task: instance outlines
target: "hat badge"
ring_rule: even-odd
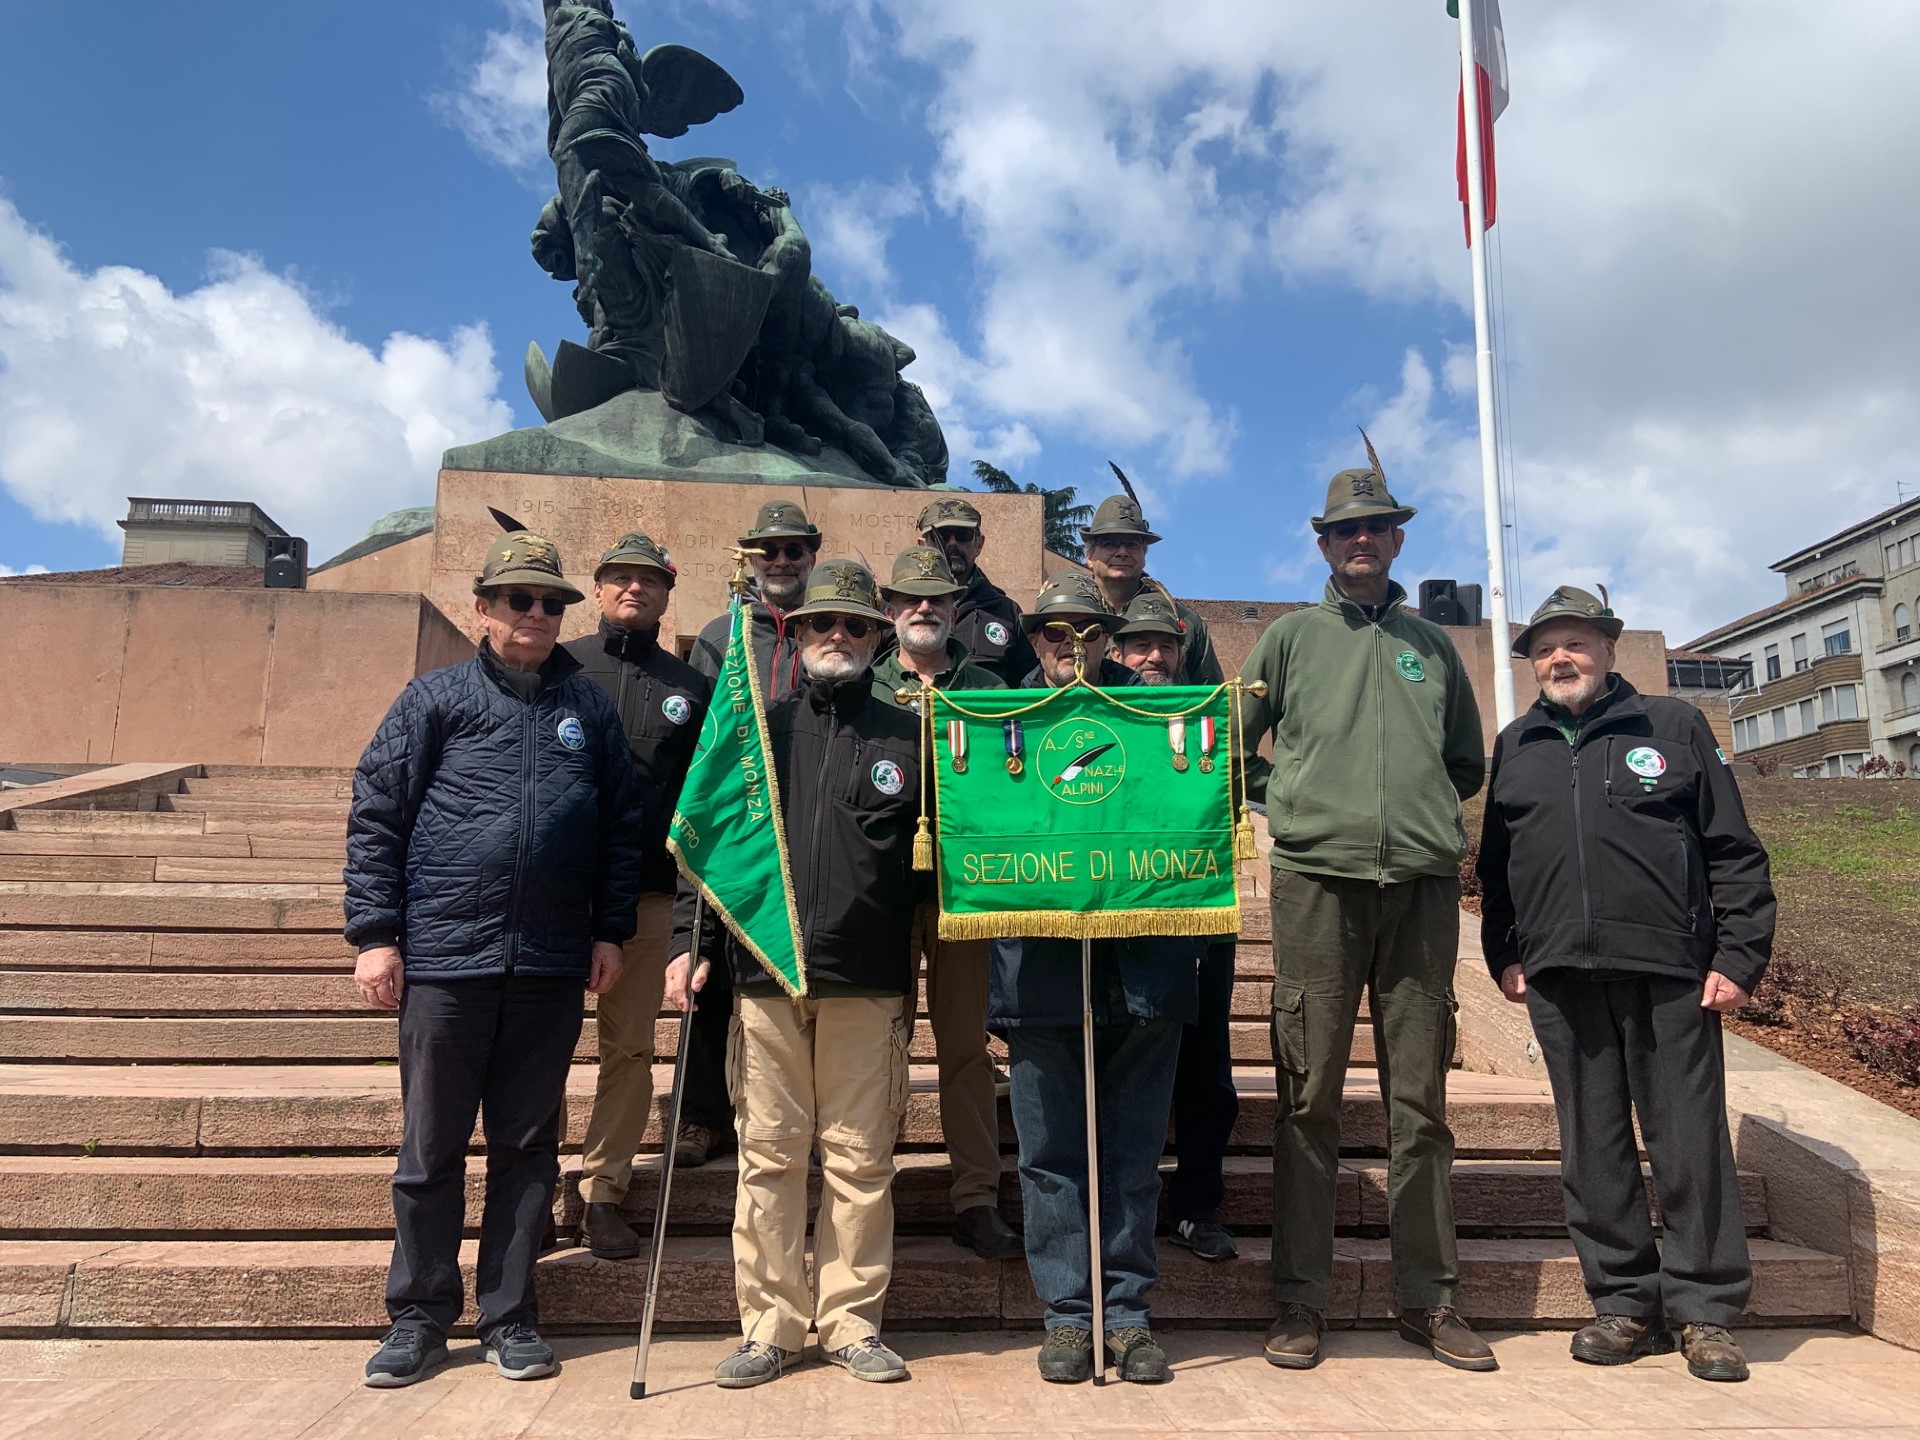
[[[931,553],[923,552],[915,557],[915,563],[918,569],[920,578],[931,579],[936,578],[936,559]]]
[[[1372,477],[1368,474],[1354,477],[1352,485],[1352,492],[1355,497],[1365,496],[1373,497],[1376,493]]]
[[[857,571],[848,568],[840,570],[835,580],[837,598],[857,598],[862,592],[861,578]]]

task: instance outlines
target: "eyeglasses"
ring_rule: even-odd
[[[1104,626],[1096,622],[1080,628],[1064,621],[1051,621],[1041,625],[1038,630],[1040,637],[1050,643],[1060,645],[1069,644],[1077,636],[1083,644],[1090,645],[1095,639],[1105,635],[1106,631]]]
[[[951,543],[962,544],[970,544],[979,538],[979,530],[971,527],[939,527],[927,533],[938,543],[942,545]]]
[[[509,591],[503,598],[510,609],[517,614],[527,614],[538,603],[543,614],[549,617],[558,617],[564,614],[568,602],[558,597],[541,597],[536,602],[536,597],[524,591]]]
[[[758,547],[761,555],[765,560],[770,561],[783,558],[791,562],[797,562],[813,553],[812,547],[796,542],[781,544],[764,544]]]
[[[842,628],[851,639],[858,640],[866,638],[875,628],[869,621],[861,617],[837,614],[822,614],[806,617],[810,632],[817,636],[826,636]]]
[[[1363,532],[1376,537],[1388,535],[1394,528],[1393,520],[1383,517],[1371,517],[1364,520],[1352,520],[1333,523],[1327,527],[1328,533],[1337,540],[1350,540]]]

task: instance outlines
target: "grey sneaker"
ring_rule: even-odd
[[[522,1323],[510,1323],[498,1327],[485,1339],[484,1360],[495,1365],[499,1374],[510,1380],[527,1380],[549,1376],[555,1372],[556,1366],[552,1350],[532,1326]]]
[[[1128,1326],[1109,1331],[1106,1337],[1107,1347],[1120,1378],[1127,1382],[1145,1384],[1165,1383],[1172,1378],[1165,1352],[1154,1340],[1149,1330],[1143,1326]]]
[[[1235,1259],[1238,1255],[1237,1245],[1231,1234],[1213,1220],[1179,1221],[1174,1227],[1169,1237],[1172,1243],[1189,1248],[1200,1259],[1213,1262]]]
[[[748,1388],[776,1380],[799,1360],[799,1352],[755,1341],[746,1341],[716,1367],[713,1380],[719,1388]]]
[[[908,1379],[908,1371],[904,1361],[875,1335],[858,1342],[827,1352],[825,1358],[831,1363],[841,1367],[860,1380],[881,1383]]]
[[[443,1337],[434,1332],[405,1325],[395,1325],[384,1338],[382,1345],[365,1367],[363,1385],[372,1388],[400,1388],[414,1384],[448,1361],[448,1351]]]

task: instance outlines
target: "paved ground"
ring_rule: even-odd
[[[97,1440],[333,1440],[338,1437],[444,1440],[629,1437],[1048,1435],[1048,1440],[1095,1434],[1549,1436],[1603,1432],[1611,1440],[1681,1435],[1920,1437],[1920,1356],[1858,1334],[1782,1330],[1745,1335],[1756,1375],[1744,1386],[1694,1382],[1675,1356],[1612,1371],[1579,1366],[1567,1359],[1565,1332],[1493,1337],[1505,1369],[1488,1377],[1449,1372],[1382,1331],[1334,1334],[1324,1365],[1305,1374],[1275,1372],[1257,1357],[1253,1332],[1169,1332],[1177,1378],[1165,1388],[1044,1386],[1032,1369],[1036,1336],[903,1334],[893,1338],[915,1372],[906,1384],[872,1387],[817,1363],[758,1391],[717,1392],[707,1378],[727,1343],[710,1337],[664,1339],[655,1349],[649,1400],[627,1400],[632,1350],[617,1337],[561,1340],[562,1374],[545,1382],[508,1383],[480,1364],[473,1341],[457,1342],[451,1367],[406,1392],[367,1392],[356,1381],[371,1344],[363,1341],[0,1341],[0,1436]]]

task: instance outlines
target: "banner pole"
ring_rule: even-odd
[[[1082,1020],[1086,1129],[1088,1216],[1093,1369],[1091,1378],[1096,1386],[1105,1384],[1104,1287],[1097,1107],[1096,1103],[1094,1030],[1092,998],[1092,939],[1081,940],[1081,963],[1083,987],[1083,1013]]]
[[[674,1148],[681,1121],[684,1081],[695,997],[689,992],[689,1008],[682,1012],[664,1135],[660,1186],[652,1232],[641,1331],[637,1344],[629,1399],[646,1399],[648,1363],[656,1315],[674,1165]],[[696,887],[693,914],[693,948],[689,953],[689,986],[698,967],[705,910],[705,897]]]

